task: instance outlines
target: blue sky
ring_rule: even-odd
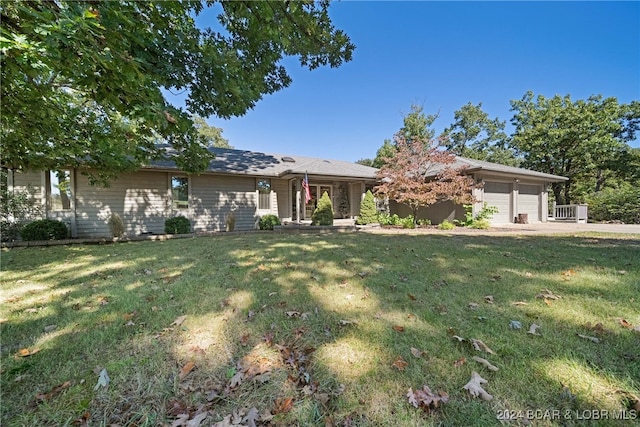
[[[507,121],[507,130],[510,134],[510,100],[519,99],[529,90],[547,97],[570,94],[573,100],[584,99],[594,94],[616,97],[621,104],[640,99],[640,2],[399,2],[343,1],[331,3],[330,15],[336,27],[345,30],[356,46],[352,61],[334,69],[327,67],[310,72],[289,59],[284,62],[293,80],[290,87],[264,98],[244,116],[227,120],[210,117],[207,122],[224,130],[223,135],[236,149],[241,149],[355,161],[361,158],[373,158],[378,148],[402,126],[402,119],[413,104],[423,105],[426,114],[440,113],[433,127],[439,132],[454,121],[454,112],[468,102],[479,103],[489,115]],[[208,13],[197,21],[206,26]],[[637,139],[632,145],[640,146]]]

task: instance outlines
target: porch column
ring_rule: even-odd
[[[295,195],[296,201],[296,222],[299,223],[300,223],[300,204],[301,206],[300,199],[301,193],[300,189],[297,184],[297,181],[296,183],[296,197]]]

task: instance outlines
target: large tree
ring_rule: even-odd
[[[192,117],[195,129],[200,137],[203,138],[207,145],[210,147],[224,148],[233,149],[234,147],[230,145],[228,140],[222,136],[223,129],[208,124],[204,118],[196,115]]]
[[[454,113],[454,123],[445,129],[442,136],[444,146],[451,152],[460,156],[514,166],[518,166],[518,160],[512,150],[504,146],[508,138],[504,131],[506,123],[497,118],[491,119],[487,113],[482,110],[482,103],[475,105],[469,102]]]
[[[398,134],[403,137],[406,142],[410,144],[416,141],[422,142],[427,141],[427,143],[433,139],[435,135],[435,131],[432,126],[439,114],[428,115],[424,113],[424,107],[421,105],[412,104],[410,112],[405,115],[403,119],[403,125],[399,130]],[[385,139],[382,146],[377,151],[376,156],[373,162],[373,166],[380,169],[388,160],[394,157],[397,150],[396,144],[389,139]]]
[[[600,95],[590,97],[586,100],[571,101],[570,95],[547,98],[541,95],[534,97],[533,92],[528,92],[519,100],[511,101],[515,131],[510,143],[523,157],[523,165],[538,171],[569,177],[568,182],[551,184],[557,204],[582,201],[584,195],[602,188],[605,179],[616,169],[625,169],[621,163],[633,157],[624,154],[629,148],[626,142],[634,138],[640,116],[640,110],[636,101],[630,104],[619,104],[616,98],[604,98]]]
[[[475,201],[472,192],[474,183],[472,178],[463,174],[463,169],[453,167],[456,158],[452,153],[442,150],[435,140],[414,139],[410,144],[401,133],[395,136],[396,155],[384,164],[377,175],[382,183],[375,188],[377,194],[408,206],[412,211],[415,223],[420,208],[429,206],[443,201],[452,200],[456,203],[471,203]]]
[[[303,66],[313,69],[323,65],[338,66],[350,60],[354,46],[343,32],[334,28],[328,14],[329,0],[292,2],[214,1],[152,2],[130,1],[42,1],[4,3],[0,9],[2,25],[0,34],[1,72],[0,93],[2,100],[0,119],[4,166],[28,169],[54,169],[71,166],[94,171],[93,178],[109,178],[122,171],[134,169],[154,158],[172,156],[181,168],[190,172],[204,170],[210,159],[205,140],[199,137],[190,118],[192,114],[227,118],[243,114],[265,95],[287,87],[292,81],[281,63],[283,56],[297,56]],[[198,28],[194,18],[212,4],[219,13],[214,28]],[[186,109],[177,108],[166,100],[161,89],[180,92],[186,95]],[[159,147],[159,141],[168,143],[169,151]]]

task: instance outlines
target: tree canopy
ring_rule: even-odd
[[[474,183],[472,178],[464,175],[461,169],[452,167],[456,157],[451,153],[440,148],[438,143],[434,140],[414,139],[410,144],[400,133],[395,136],[395,145],[397,149],[394,157],[384,164],[378,172],[378,177],[383,183],[376,187],[376,193],[406,205],[411,209],[415,223],[419,209],[443,201],[452,200],[456,203],[471,203],[475,201],[472,192]]]
[[[634,158],[633,153],[627,143],[634,138],[640,118],[640,103],[621,104],[613,97],[592,96],[585,100],[572,101],[570,95],[548,98],[528,92],[519,100],[511,101],[512,109],[515,113],[512,122],[516,129],[510,143],[522,156],[524,166],[538,171],[569,177],[568,182],[551,184],[555,198],[559,204],[581,201],[585,194],[600,190],[607,179],[617,174],[620,175],[632,165]]]
[[[205,143],[210,147],[224,148],[231,149],[234,147],[230,145],[228,140],[222,137],[223,129],[208,124],[205,119],[199,116],[192,116],[193,123],[196,130],[199,136],[204,139]]]
[[[513,166],[518,166],[518,161],[513,151],[504,147],[508,137],[504,131],[506,122],[498,119],[490,119],[488,114],[482,110],[482,103],[475,105],[469,102],[454,113],[455,122],[445,129],[442,136],[444,146],[451,152],[460,156]]]
[[[202,1],[179,2],[47,1],[3,3],[0,16],[2,23],[0,37],[1,71],[0,94],[3,100],[0,117],[4,167],[29,169],[55,169],[72,166],[90,172],[94,178],[107,178],[138,167],[151,159],[169,156],[185,171],[196,172],[204,169],[211,159],[205,140],[199,137],[190,115],[229,117],[242,115],[264,96],[287,87],[292,81],[280,61],[285,55],[298,57],[302,66],[312,69],[325,65],[336,67],[351,59],[354,46],[344,32],[335,28],[328,15],[329,1],[276,2]],[[196,16],[212,4],[219,12],[216,28],[199,28],[195,22]],[[167,101],[161,89],[186,93],[186,109],[178,108]],[[159,148],[158,141],[168,143],[170,150]]]

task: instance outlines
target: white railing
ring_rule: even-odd
[[[588,209],[586,204],[562,205],[556,205],[554,204],[552,217],[550,219],[562,221],[570,221],[580,223],[586,223],[588,218]]]

